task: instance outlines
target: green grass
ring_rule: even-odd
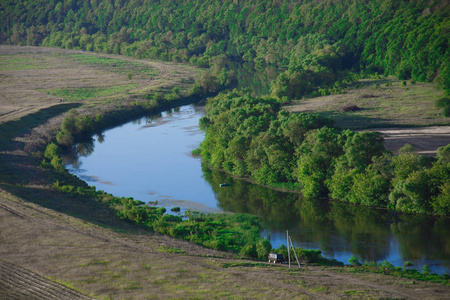
[[[74,60],[83,64],[97,67],[111,71],[123,74],[131,74],[134,76],[146,77],[150,76],[154,76],[159,75],[160,71],[146,64],[142,63],[113,58],[101,57],[85,54],[75,54],[67,56]]]
[[[237,262],[235,263],[224,263],[220,266],[223,268],[238,267],[266,267],[271,266],[265,263],[260,263],[242,262]]]
[[[319,113],[334,119],[337,127],[356,129],[387,127],[446,125],[450,124],[450,118],[445,117],[441,108],[436,107],[436,101],[444,96],[444,92],[436,87],[431,83],[417,83],[413,85],[408,83],[407,88],[401,86],[403,81],[390,77],[379,79],[362,79],[357,84],[350,87],[346,93],[338,95],[332,95],[299,100],[293,102],[294,106],[287,109],[298,112],[306,112]],[[357,106],[360,110],[347,112],[343,112],[342,109],[346,104],[352,104]],[[388,82],[389,86],[385,86]]]
[[[342,292],[344,293],[346,293],[344,294],[351,296],[349,295],[358,296],[362,296],[366,294],[368,292],[363,291],[349,290],[345,291]]]
[[[39,69],[45,69],[52,68],[50,67],[52,66],[43,64],[36,60],[28,57],[22,57],[6,55],[2,55],[1,57],[0,55],[0,70],[16,70]]]
[[[184,254],[186,254],[187,253],[183,250],[177,248],[169,247],[160,247],[158,250],[158,251],[166,253]]]
[[[111,95],[116,94],[137,88],[135,84],[130,84],[126,85],[115,86],[104,88],[89,88],[67,89],[61,89],[41,90],[39,91],[45,92],[51,95],[63,98],[69,101],[80,101],[88,99],[97,98]]]
[[[342,270],[353,273],[375,273],[388,275],[393,276],[406,278],[423,281],[432,282],[445,285],[450,286],[450,276],[447,274],[440,275],[424,271],[421,272],[417,270],[413,269],[409,269],[398,267],[394,267],[390,262],[385,261],[378,264],[365,262],[362,266],[358,266],[348,267],[341,269]]]

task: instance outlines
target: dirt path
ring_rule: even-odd
[[[431,155],[435,156],[438,148],[450,144],[450,126],[434,126],[432,127],[410,128],[378,128],[373,130],[381,133],[385,140],[385,146],[387,150],[391,151],[395,154],[397,154],[398,150],[406,144],[411,144],[416,152],[423,155]]]

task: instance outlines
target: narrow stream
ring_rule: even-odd
[[[434,219],[423,216],[409,216],[390,214],[383,210],[376,210],[351,206],[339,202],[323,203],[318,200],[304,200],[299,193],[288,193],[271,190],[245,181],[234,179],[222,172],[212,171],[202,165],[200,159],[192,156],[191,151],[198,147],[204,136],[198,127],[198,121],[203,115],[203,107],[188,105],[155,115],[144,117],[106,131],[94,137],[92,143],[78,144],[75,151],[63,158],[68,170],[99,190],[103,190],[116,196],[127,196],[169,209],[178,205],[183,212],[189,209],[204,212],[233,212],[248,213],[260,216],[269,229],[262,234],[269,237],[274,248],[286,243],[285,232],[289,230],[294,244],[298,247],[321,250],[326,257],[334,258],[346,263],[352,254],[363,260],[380,262],[386,260],[398,266],[409,260],[418,270],[426,263],[434,273],[450,273],[450,219]],[[222,182],[231,182],[231,187],[219,187]]]

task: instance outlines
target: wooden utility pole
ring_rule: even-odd
[[[290,255],[290,250],[289,237],[288,230],[286,230],[287,236],[287,246],[288,254],[289,268],[291,268]]]
[[[299,262],[298,257],[297,257],[295,249],[291,239],[288,233],[288,229],[287,232],[287,242],[288,252],[289,268],[291,268],[290,253],[290,247],[292,246],[293,251],[298,265],[300,270],[301,266]]]

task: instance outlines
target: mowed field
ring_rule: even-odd
[[[295,101],[285,108],[292,112],[300,112],[321,113],[334,119],[336,126],[356,130],[369,130],[381,132],[385,140],[385,147],[395,153],[407,143],[412,145],[416,152],[425,155],[436,155],[437,148],[450,144],[450,118],[444,117],[442,109],[435,106],[436,101],[444,96],[444,92],[430,83],[407,81],[402,81],[392,77],[383,77],[385,78],[359,80],[357,84],[350,86],[346,93],[337,95],[331,95]],[[345,112],[341,109],[348,105],[355,105],[359,110]]]
[[[193,84],[196,74],[196,69],[188,66],[144,60],[139,60],[127,57],[97,54],[83,51],[75,51],[38,47],[17,47],[0,45],[0,122],[16,119],[39,109],[50,106],[68,102],[72,103],[81,102],[93,106],[103,104],[120,104],[156,92],[168,92],[176,86],[182,92]]]
[[[230,254],[203,248],[191,243],[156,234],[124,222],[109,210],[85,199],[53,190],[51,186],[55,179],[52,172],[39,168],[40,160],[35,152],[48,142],[61,122],[62,114],[71,108],[100,111],[112,105],[127,105],[151,92],[169,90],[176,86],[183,90],[191,87],[197,71],[187,66],[90,53],[32,47],[0,47],[0,299],[172,299],[188,298],[217,299],[230,298],[297,299],[386,298],[407,299],[450,299],[450,286],[384,275],[365,273],[352,273],[346,268],[303,265],[301,269],[288,269],[286,265],[272,265],[268,263],[235,258]]]

